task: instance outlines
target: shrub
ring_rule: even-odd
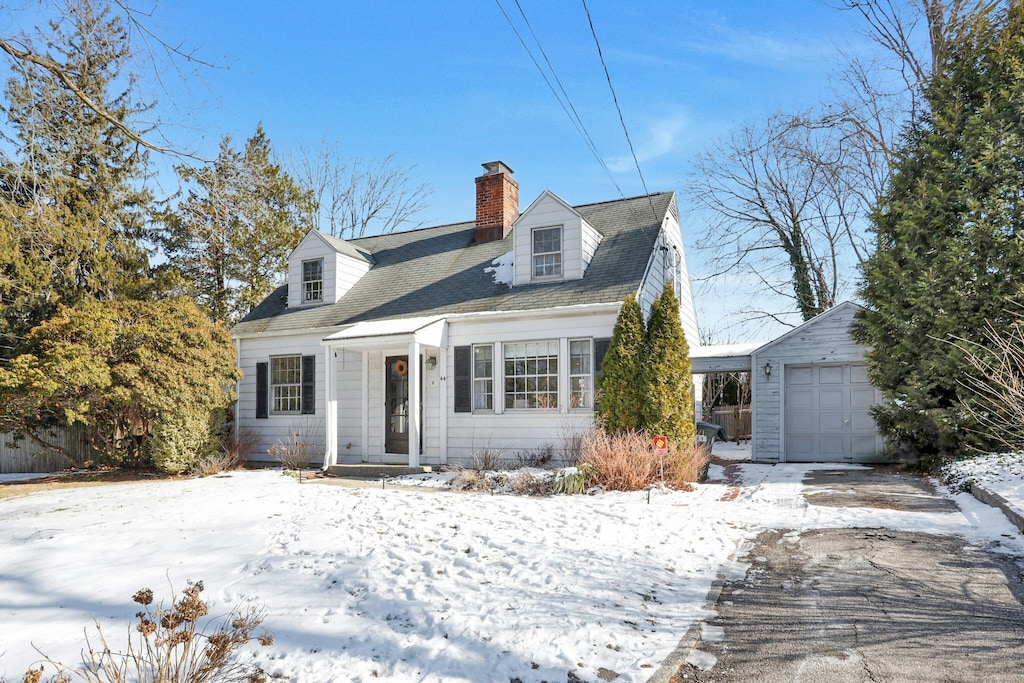
[[[285,469],[299,471],[308,467],[310,463],[322,456],[323,450],[320,439],[324,432],[322,422],[314,420],[292,425],[289,431],[289,437],[277,441],[268,451],[270,455],[280,462]]]
[[[473,466],[474,469],[479,472],[496,470],[500,467],[502,459],[502,452],[491,448],[486,448],[472,452]]]
[[[590,483],[595,473],[594,467],[588,463],[582,463],[577,467],[569,467],[558,470],[555,474],[552,483],[552,489],[554,493],[569,494],[578,494],[583,493],[590,487]]]
[[[194,470],[203,459],[211,455],[219,446],[216,432],[219,428],[223,413],[217,410],[213,411],[194,406],[183,406],[176,410],[166,412],[155,427],[148,443],[149,455],[155,467],[169,474],[179,474]]]
[[[153,593],[148,589],[138,590],[132,599],[144,608],[136,614],[138,621],[129,631],[126,651],[120,652],[107,639],[97,621],[95,642],[87,634],[83,668],[73,668],[44,656],[45,661],[57,670],[57,675],[49,679],[50,683],[69,683],[77,679],[90,683],[124,683],[128,681],[148,681],[166,683],[263,683],[268,679],[262,670],[238,662],[236,656],[239,649],[254,640],[264,647],[273,644],[273,636],[265,632],[255,635],[263,620],[263,609],[250,603],[245,609],[231,611],[211,632],[200,622],[209,613],[209,605],[200,595],[204,588],[202,581],[190,583],[179,598],[172,595],[171,608],[165,609],[162,604],[152,607]],[[26,672],[24,680],[35,683],[41,680],[43,667]]]
[[[654,453],[651,447],[650,438],[643,433],[631,432],[611,436],[602,430],[594,430],[583,438],[581,465],[593,468],[592,484],[611,490],[632,491],[640,490],[664,477],[664,482],[674,488],[689,489],[689,483],[701,480],[706,469],[709,459],[703,447],[694,440],[670,441],[668,451],[664,458]]]

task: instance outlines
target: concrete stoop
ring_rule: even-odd
[[[431,466],[410,467],[406,465],[395,465],[368,463],[344,464],[329,466],[325,472],[325,476],[332,477],[366,479],[377,479],[433,472]]]

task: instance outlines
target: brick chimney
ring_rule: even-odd
[[[518,184],[512,177],[513,171],[500,160],[483,164],[486,173],[476,178],[476,223],[475,242],[482,243],[503,239],[510,232],[513,222],[519,217],[518,194]]]

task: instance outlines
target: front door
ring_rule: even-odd
[[[385,421],[385,451],[390,454],[409,454],[409,393],[408,356],[387,356],[386,360]],[[422,417],[422,399],[420,403]]]

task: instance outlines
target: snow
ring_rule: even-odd
[[[721,459],[737,461],[747,461],[751,460],[752,446],[749,440],[739,444],[731,441],[715,441],[712,446],[712,455]]]
[[[973,482],[1002,497],[1019,515],[1024,516],[1024,453],[989,454],[948,464],[943,469],[943,473],[951,488],[964,489],[967,483]]]
[[[743,558],[754,537],[767,528],[802,530],[827,527],[883,527],[963,536],[978,545],[1000,544],[1003,551],[1024,555],[1024,542],[1001,513],[964,494],[946,493],[959,503],[958,513],[920,513],[880,509],[813,506],[804,502],[802,479],[815,465],[764,465],[738,462],[729,483],[698,484],[693,492],[647,492],[537,498],[438,490],[440,477],[422,476],[374,488],[334,485],[323,480],[301,484],[275,471],[236,472],[226,476],[44,491],[0,502],[0,677],[16,681],[39,656],[32,646],[65,663],[78,661],[84,629],[98,619],[109,636],[124,634],[137,608],[129,596],[146,586],[165,600],[189,580],[203,580],[216,616],[255,599],[266,607],[266,627],[277,636],[274,645],[249,654],[277,680],[299,683],[326,681],[565,681],[569,673],[593,683],[614,671],[622,682],[647,681],[691,627],[711,617],[706,598],[716,577],[743,575]],[[689,654],[702,666],[713,663],[696,649]],[[702,631],[709,642],[720,635],[713,627]],[[725,473],[721,465],[711,465],[713,480]]]
[[[484,273],[492,273],[493,282],[496,284],[505,284],[511,289],[514,282],[514,251],[510,251],[491,261],[491,266],[484,269]]]

